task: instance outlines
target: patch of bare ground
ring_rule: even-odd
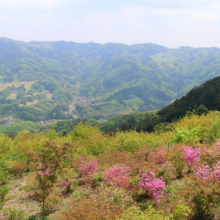
[[[4,216],[4,210],[7,210],[5,209],[10,208],[14,210],[25,210],[23,211],[29,215],[27,216],[35,215],[40,212],[40,208],[38,203],[37,202],[32,200],[29,196],[27,190],[25,190],[25,186],[27,186],[27,176],[22,177],[24,178],[15,178],[10,180],[8,184],[9,188],[9,191],[5,198],[5,203],[3,207],[0,211],[0,220],[7,219],[9,218],[6,216]]]

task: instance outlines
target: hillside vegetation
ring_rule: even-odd
[[[180,120],[172,123],[172,129],[164,132],[155,130],[151,133],[139,133],[135,131],[122,131],[115,134],[103,134],[97,127],[93,127],[81,123],[76,126],[73,131],[65,136],[58,136],[56,132],[52,130],[46,133],[33,134],[27,131],[23,131],[13,138],[5,135],[0,135],[0,208],[0,219],[41,219],[42,210],[46,219],[70,220],[75,219],[150,219],[170,219],[174,220],[185,219],[197,220],[219,219],[220,208],[219,210],[220,182],[219,176],[220,168],[220,145],[219,141],[220,135],[220,111],[211,111],[206,114],[198,115],[192,112],[188,114]]]
[[[85,44],[70,42],[26,42],[16,41],[5,38],[0,38],[0,114],[3,119],[16,118],[28,121],[40,121],[54,119],[69,119],[73,117],[72,115],[83,117],[97,119],[110,119],[115,116],[137,112],[159,109],[171,103],[171,101],[184,95],[191,89],[212,78],[219,76],[219,71],[220,49],[216,48],[199,48],[181,47],[177,49],[171,49],[154,44],[143,44],[127,45],[110,43],[106,44],[89,43]]]

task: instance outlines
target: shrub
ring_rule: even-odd
[[[207,220],[208,219],[213,219],[214,215],[214,214],[213,210],[217,207],[220,201],[219,198],[220,195],[219,188],[220,187],[219,182],[207,182],[206,180],[200,179],[195,179],[189,183],[185,183],[186,185],[187,186],[179,190],[179,193],[183,196],[184,196],[187,201],[188,199],[188,203],[193,210],[192,210],[196,218],[195,219]]]
[[[197,127],[196,127],[192,129],[188,129],[187,127],[183,127],[181,128],[176,128],[174,132],[173,138],[173,142],[176,143],[185,143],[189,142],[193,140],[194,142],[198,141],[198,134],[197,136],[199,128]]]
[[[6,184],[8,181],[8,171],[1,167],[0,168],[0,186]]]
[[[162,176],[166,184],[169,184],[172,178],[173,180],[176,176],[175,173],[175,169],[171,163],[169,162],[167,162],[161,165],[158,175],[157,176],[157,177],[161,177]]]
[[[183,151],[183,155],[182,159],[185,161],[191,171],[192,166],[198,163],[200,157],[199,156],[201,152],[201,149],[199,148],[193,148],[192,146],[190,147],[186,146],[182,146],[180,149]]]
[[[185,165],[184,161],[182,160],[183,154],[184,153],[180,150],[180,146],[182,146],[178,144],[173,146],[172,146],[171,150],[172,149],[169,153],[169,160],[172,164],[175,169],[176,174],[177,178],[183,177],[182,176],[182,172]]]
[[[172,216],[173,215],[165,216],[162,211],[157,211],[151,206],[149,206],[143,213],[140,208],[135,206],[131,206],[133,207],[130,207],[122,213],[121,217],[116,219],[120,220],[138,220],[169,220],[173,219]]]
[[[19,162],[15,162],[12,167],[12,168],[14,175],[20,175],[21,178],[22,176],[22,175],[27,169],[27,164],[25,162],[21,161]]]
[[[87,220],[114,219],[120,216],[124,209],[128,208],[132,203],[132,194],[122,189],[114,187],[108,187],[102,186],[97,188],[97,189],[89,194],[91,195],[83,196],[81,194],[80,198],[72,197],[70,200],[70,202],[65,209],[62,210],[57,214],[56,219],[61,220],[67,220],[78,219]]]
[[[129,185],[130,181],[128,176],[131,174],[132,174],[132,172],[130,168],[126,166],[118,165],[119,166],[114,166],[109,168],[104,171],[105,173],[104,177],[104,181],[117,186],[120,187],[127,188]]]
[[[191,218],[192,212],[192,211],[190,207],[184,204],[181,204],[177,203],[179,204],[175,205],[172,211],[173,216],[175,220],[184,220],[189,219],[190,216]]]
[[[203,164],[202,166],[196,168],[194,172],[195,173],[197,178],[200,179],[201,179],[208,181],[212,179],[210,179],[211,175],[213,169],[208,165],[207,164]]]
[[[32,169],[34,169],[36,178],[38,182],[38,187],[34,188],[35,194],[36,199],[37,198],[38,202],[42,203],[43,213],[42,213],[44,218],[45,210],[45,201],[52,191],[53,188],[56,180],[57,180],[57,175],[62,169],[65,163],[65,159],[70,156],[70,148],[73,144],[66,142],[63,147],[59,145],[54,142],[47,142],[45,146],[41,149],[39,153],[37,154],[33,152],[28,152],[29,157],[32,161]]]
[[[161,198],[161,193],[165,187],[165,183],[163,179],[163,178],[158,179],[157,177],[156,179],[156,174],[152,172],[147,172],[142,175],[141,180],[138,184],[144,189],[149,196],[149,199],[155,200],[155,201],[159,202],[160,196]]]
[[[150,155],[151,159],[151,161],[157,164],[161,164],[160,165],[166,162],[166,159],[168,155],[165,153],[164,153],[162,148],[157,148],[155,152]]]
[[[7,216],[9,220],[22,220],[26,219],[26,216],[24,210],[16,210],[9,207],[10,208],[4,209],[4,216]]]
[[[220,142],[218,139],[216,142],[211,144],[209,143],[204,143],[200,146],[201,150],[201,156],[200,154],[201,161],[211,166],[215,165],[220,159]]]
[[[66,188],[65,192],[68,193],[70,192],[71,184],[72,184],[67,178],[63,178],[65,179],[62,179],[62,182],[63,184]]]
[[[56,211],[59,206],[60,202],[60,195],[56,193],[52,192],[54,193],[52,193],[46,198],[45,203],[45,215],[47,215],[55,211]]]
[[[86,176],[94,173],[97,172],[98,168],[97,164],[97,160],[95,159],[93,159],[93,160],[89,162],[79,166],[78,170],[81,176]]]
[[[8,188],[10,188],[6,185],[4,185],[0,187],[0,202],[4,200],[5,197],[8,192]]]

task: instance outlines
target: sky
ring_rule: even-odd
[[[30,41],[60,41],[60,40],[84,43],[90,42],[103,43],[111,42],[128,44],[145,43],[154,43],[171,48],[177,48],[181,46],[202,47],[220,47],[220,0],[0,0],[0,37],[7,37],[15,40]]]

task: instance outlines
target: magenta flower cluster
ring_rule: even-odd
[[[98,168],[97,161],[98,160],[94,159],[93,160],[89,162],[79,166],[78,170],[80,174],[86,176],[94,173],[97,172]]]
[[[153,153],[154,154],[150,156],[152,157],[151,161],[157,163],[157,164],[161,164],[165,163],[167,156],[167,154],[165,153],[163,153],[163,149],[160,148],[156,149],[157,150]]]
[[[199,166],[196,170],[195,168],[194,174],[195,173],[197,178],[200,179],[202,179],[208,181],[212,181],[213,179],[219,181],[220,181],[220,161],[218,161],[218,162],[215,166],[211,167],[210,166],[205,164],[200,167]]]
[[[49,175],[50,171],[50,168],[46,168],[45,164],[41,164],[35,168],[38,170],[38,174],[41,175]]]
[[[105,182],[109,182],[120,187],[122,187],[126,188],[129,184],[130,181],[128,176],[132,174],[132,169],[131,171],[130,167],[124,166],[117,165],[119,166],[114,166],[109,168],[106,170],[105,171],[104,180]]]
[[[209,165],[203,164],[202,166],[195,169],[194,173],[195,173],[197,178],[207,180],[210,178],[210,175],[212,171],[212,169]]]
[[[63,184],[67,187],[69,187],[71,184],[70,180],[69,182],[67,178],[63,178],[65,179],[62,179]]]
[[[163,190],[165,187],[165,183],[163,179],[164,178],[156,178],[156,174],[155,173],[150,171],[151,172],[147,172],[143,174],[142,175],[141,180],[138,184],[145,190],[146,190],[149,196],[149,198],[158,202],[161,197],[161,194]]]
[[[182,150],[184,154],[182,158],[182,160],[184,160],[188,166],[190,168],[194,165],[198,163],[200,157],[201,149],[199,148],[194,148],[191,146],[192,147],[187,146],[183,146],[179,149]]]
[[[213,169],[212,176],[218,181],[220,181],[220,161],[217,162],[219,163],[215,164],[217,165],[213,167]]]

